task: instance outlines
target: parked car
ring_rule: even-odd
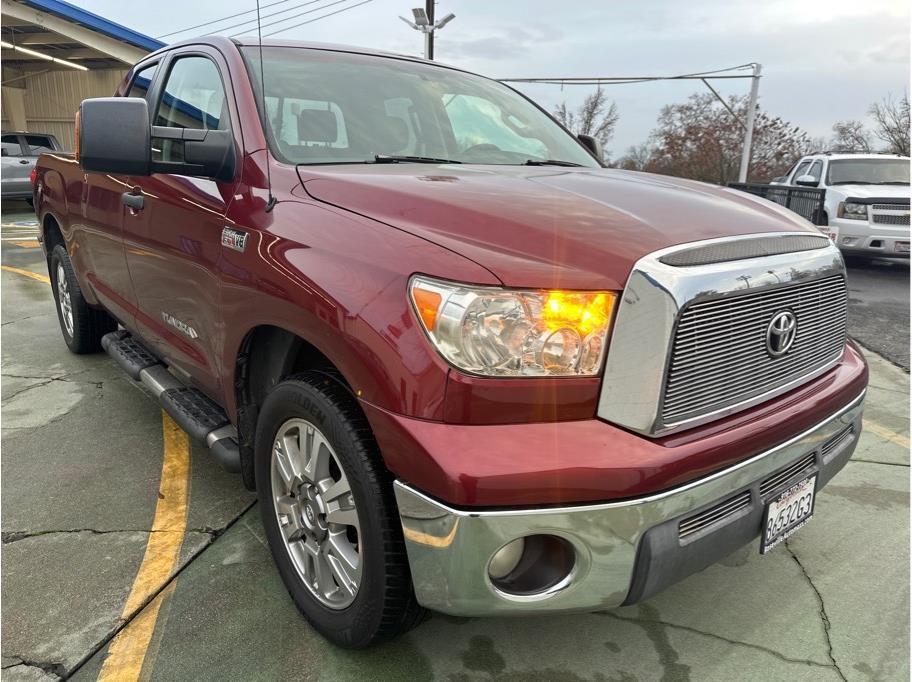
[[[40,153],[62,150],[60,144],[53,135],[37,133],[22,133],[10,132],[0,135],[0,164],[3,168],[0,172],[0,186],[2,186],[2,199],[7,200],[23,199],[30,203],[32,202],[32,188],[30,176]]]
[[[860,350],[846,338],[846,281],[840,252],[812,226],[780,206],[740,192],[675,178],[603,168],[595,140],[573,136],[533,102],[501,83],[437,63],[354,48],[275,41],[263,46],[216,37],[180,43],[150,54],[131,70],[114,97],[83,101],[79,117],[79,159],[46,154],[39,159],[34,195],[64,342],[76,354],[105,349],[123,368],[158,396],[165,410],[258,494],[265,532],[279,572],[300,612],[326,637],[342,646],[364,647],[417,625],[425,608],[466,617],[597,610],[638,602],[752,541],[768,552],[811,518],[816,493],[845,465],[859,438],[868,371]]]
[[[910,254],[910,157],[887,154],[825,153],[804,156],[789,172],[782,183],[786,184],[825,189],[825,222],[821,229],[832,237],[845,254],[888,256],[908,258]]]

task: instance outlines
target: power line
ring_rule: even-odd
[[[363,0],[363,1],[350,6],[346,7],[316,18],[266,34],[266,38],[295,28],[318,21],[325,18],[353,9],[359,6],[367,4],[374,0]]]
[[[310,11],[289,16],[270,24],[261,24],[262,18],[268,18],[299,9],[302,7],[314,4],[324,0],[309,0],[308,2],[304,2],[282,10],[263,15],[259,19],[248,19],[235,24],[217,29],[220,32],[226,32],[237,28],[244,27],[240,33],[234,34],[231,37],[242,34],[244,32],[255,27],[259,28],[275,24],[301,16],[310,12],[317,11],[322,8],[318,7]]]
[[[310,14],[348,1],[349,0],[335,0],[335,1],[310,10],[309,10],[277,20],[273,22],[262,24],[261,28],[264,28],[272,26]],[[300,6],[305,6],[311,4],[317,0],[310,1]],[[243,31],[242,32],[234,34],[230,37],[237,37],[238,35],[242,35]],[[268,36],[271,34],[266,34],[264,35]]]
[[[746,79],[753,78],[753,75],[733,75],[728,72],[752,68],[754,64],[745,64],[738,66],[700,72],[669,76],[629,76],[619,77],[615,76],[593,77],[558,77],[536,78],[514,78],[498,79],[502,82],[550,84],[563,85],[613,85],[672,80],[738,79]]]
[[[256,8],[205,22],[168,33],[156,36],[156,38],[163,38],[207,26],[241,16],[257,12]],[[266,8],[286,3],[293,0],[278,0],[278,1],[263,5],[262,8]],[[255,18],[249,21],[256,21]]]

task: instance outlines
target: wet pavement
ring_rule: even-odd
[[[329,646],[298,615],[273,567],[254,500],[237,477],[223,472],[205,449],[177,439],[155,400],[104,356],[71,356],[62,342],[48,285],[21,273],[48,274],[26,226],[13,225],[30,217],[4,215],[2,231],[2,663],[4,680],[73,679],[141,679],[486,680],[907,680],[909,676],[909,374],[869,352],[872,373],[862,441],[851,462],[819,495],[813,521],[768,556],[759,556],[757,542],[639,606],[593,614],[507,619],[464,619],[435,615],[400,639],[367,651],[351,652]],[[162,521],[174,496],[159,494],[176,475],[167,463],[186,461],[186,505],[169,525]],[[163,571],[149,571],[152,542],[167,545],[175,556]],[[853,303],[852,334],[866,318]],[[873,284],[856,287],[850,273],[850,290],[883,289]]]

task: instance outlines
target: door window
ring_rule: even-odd
[[[2,142],[3,156],[17,156],[22,155],[22,150],[20,144],[19,135],[7,134],[0,137],[0,142]]]
[[[811,162],[812,161],[803,161],[798,165],[793,174],[791,180],[792,183],[805,173]]]
[[[820,179],[822,175],[822,162],[818,160],[813,163],[807,173],[813,177],[819,183]]]
[[[128,97],[145,98],[153,80],[158,65],[154,64],[144,68],[137,72],[126,96]]]
[[[177,59],[171,69],[164,87],[153,121],[153,126],[202,130],[228,130],[228,116],[225,91],[216,65],[207,57],[191,56]],[[167,162],[183,162],[183,140],[153,139],[153,160]]]

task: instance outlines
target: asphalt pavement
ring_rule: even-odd
[[[909,259],[868,259],[850,258],[847,263],[848,271],[849,303],[848,322],[851,335],[867,348],[875,352],[908,371],[910,367],[909,341],[910,337],[910,269]]]
[[[298,615],[272,565],[254,499],[236,476],[223,473],[206,450],[188,443],[151,397],[104,356],[71,356],[62,341],[31,216],[5,214],[2,221],[2,500],[2,663],[4,680],[95,679],[210,680],[306,679],[311,680],[654,680],[909,680],[909,374],[896,365],[908,367],[908,264],[850,269],[850,330],[870,351],[871,378],[862,441],[851,462],[819,495],[813,520],[783,546],[762,557],[755,543],[641,605],[592,614],[508,619],[465,619],[434,615],[407,636],[368,651],[350,652],[329,646]]]

